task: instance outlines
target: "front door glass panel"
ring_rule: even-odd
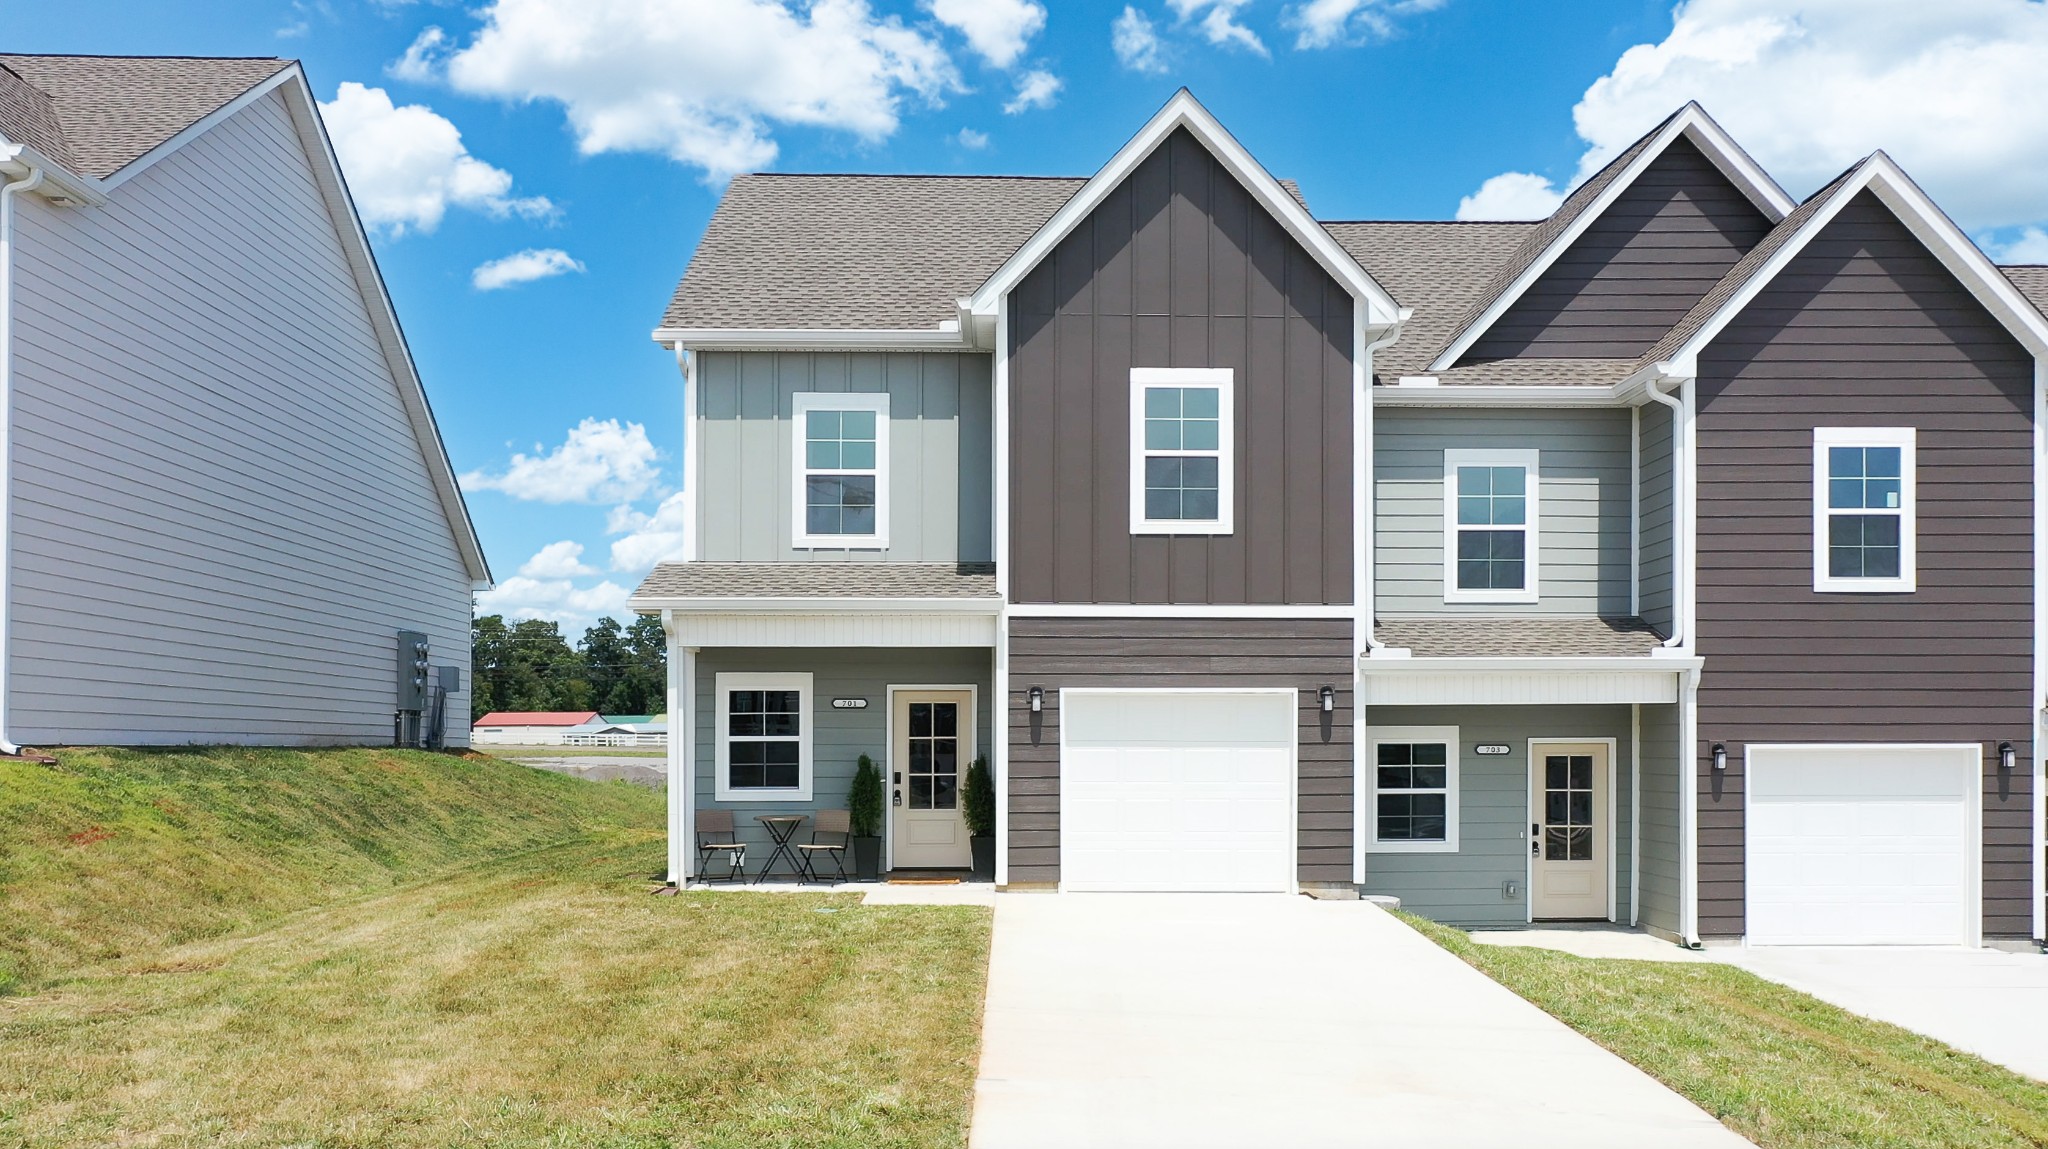
[[[1558,754],[1545,756],[1544,781],[1544,857],[1546,861],[1587,861],[1593,858],[1594,819],[1594,761],[1591,755]]]
[[[959,704],[954,702],[914,702],[909,705],[908,754],[908,807],[915,810],[951,810],[957,808],[959,793]]]

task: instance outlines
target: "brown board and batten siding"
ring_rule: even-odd
[[[1060,688],[1292,688],[1298,692],[1298,881],[1350,883],[1352,875],[1352,622],[1347,619],[1070,619],[1014,618],[1009,623],[1009,693],[1005,719],[1009,740],[1009,882],[1018,885],[1059,881]],[[1325,684],[1337,688],[1334,712],[1321,711],[1319,691]],[[1043,710],[1033,715],[1027,697],[1032,686],[1044,688]]]
[[[1744,747],[1750,743],[1848,742],[1977,743],[1984,747],[1983,922],[1986,937],[2024,938],[2031,932],[2031,770],[1999,773],[1995,747],[2006,740],[2032,760],[2032,358],[1874,195],[1866,190],[1789,263],[1698,357],[1698,648],[1706,661],[1699,696],[1699,932],[1707,937],[1744,933]],[[1822,426],[1914,427],[1917,432],[1917,591],[1905,594],[1821,594],[1813,591],[1813,429]],[[1716,741],[1728,748],[1725,777],[1712,772],[1709,753]]]
[[[1352,299],[1193,135],[1181,129],[1170,136],[1020,283],[1010,296],[1010,594],[1019,603],[1347,604],[1352,600]],[[1133,536],[1130,530],[1130,370],[1134,367],[1227,367],[1235,370],[1235,534],[1217,536]]]
[[[1772,223],[1693,143],[1682,137],[1667,147],[1463,355],[1464,362],[1523,357],[1634,357],[1647,349],[1676,323],[1772,227]]]

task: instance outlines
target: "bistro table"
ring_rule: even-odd
[[[755,884],[759,884],[769,874],[777,858],[785,859],[796,877],[802,879],[804,872],[802,864],[790,848],[790,842],[807,816],[800,814],[765,814],[756,816],[756,821],[762,824],[773,842],[773,849],[755,879]]]

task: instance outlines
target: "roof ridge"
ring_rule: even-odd
[[[1354,219],[1320,219],[1316,221],[1325,225],[1340,224],[1418,224],[1441,225],[1505,226],[1533,226],[1542,220],[1489,220],[1358,218]]]
[[[741,172],[733,178],[815,178],[921,179],[1018,180],[1084,182],[1090,177],[1084,176],[1034,175],[1017,175],[998,173],[947,173],[925,172],[897,173],[873,172],[786,172]]]
[[[73,59],[150,61],[171,60],[196,61],[269,61],[296,62],[298,58],[269,55],[246,55],[151,54],[0,52],[0,60],[20,58],[39,59]]]

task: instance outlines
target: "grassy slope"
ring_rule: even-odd
[[[1733,1129],[1767,1149],[1793,1149],[2048,1146],[2048,1086],[1911,1032],[1853,1014],[1719,962],[1682,964],[1586,959],[1549,950],[1476,945],[1465,933],[1404,914],[1410,924],[1488,975],[1678,1091]]]
[[[600,785],[494,760],[381,749],[317,750],[193,748],[158,751],[83,749],[60,752],[56,767],[0,760],[0,993],[88,964],[154,953],[166,946],[248,928],[302,908],[380,890],[454,867],[620,827],[659,828],[662,798],[656,791],[624,784]]]
[[[978,907],[865,907],[849,896],[718,892],[651,898],[639,880],[661,855],[658,834],[620,830],[564,846],[516,855],[380,895],[297,915],[264,932],[184,946],[154,960],[111,964],[38,994],[0,1001],[0,1144],[42,1148],[77,1144],[534,1147],[962,1146],[972,1095],[990,915]]]

